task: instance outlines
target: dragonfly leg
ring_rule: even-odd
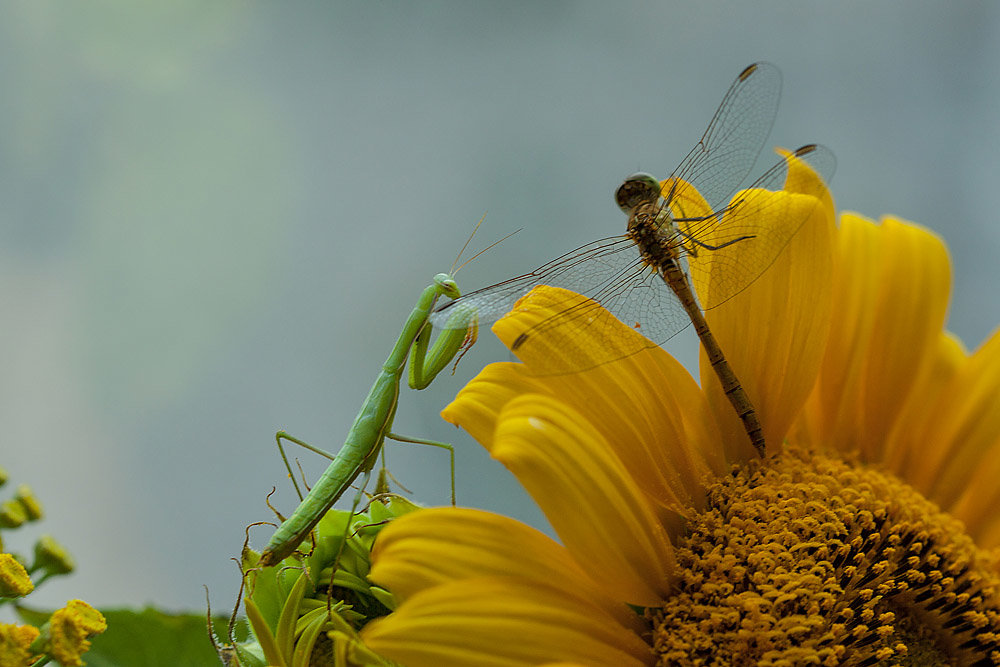
[[[694,238],[678,228],[677,232],[686,240],[696,245],[709,250],[717,250],[744,240],[755,238],[755,235],[747,235],[735,238],[718,245],[713,245],[707,244]],[[692,255],[697,256],[695,252],[691,252]]]

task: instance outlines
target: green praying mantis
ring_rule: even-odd
[[[278,528],[262,552],[259,565],[272,566],[289,556],[308,535],[331,507],[363,472],[364,478],[354,498],[351,513],[355,512],[386,439],[438,447],[449,451],[451,470],[451,502],[455,504],[455,474],[454,449],[450,444],[400,435],[392,431],[404,369],[409,359],[409,387],[423,390],[458,356],[474,344],[479,327],[473,310],[459,308],[451,317],[449,327],[440,333],[431,347],[430,343],[431,329],[428,318],[440,296],[456,299],[461,294],[451,274],[438,273],[431,284],[423,290],[361,408],[339,452],[334,456],[280,430],[275,437],[285,459],[282,441],[286,440],[331,459],[331,463],[294,512]],[[496,244],[496,242],[467,261],[471,261]]]

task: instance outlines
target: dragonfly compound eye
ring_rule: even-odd
[[[628,177],[616,192],[615,197],[616,203],[626,214],[630,214],[635,207],[641,204],[654,202],[658,199],[660,192],[659,182],[651,175],[644,173],[637,173]]]

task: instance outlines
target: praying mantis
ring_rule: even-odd
[[[450,444],[396,434],[392,430],[404,368],[409,359],[408,385],[414,389],[425,389],[438,374],[475,342],[478,328],[475,312],[469,309],[458,309],[449,321],[451,326],[439,334],[433,345],[429,347],[431,330],[428,318],[440,296],[456,299],[461,293],[451,274],[438,273],[430,285],[423,290],[361,408],[339,452],[333,456],[280,430],[275,436],[283,457],[282,440],[287,440],[333,460],[294,512],[278,528],[261,554],[259,566],[272,566],[289,556],[362,472],[365,478],[354,498],[351,513],[355,512],[386,438],[397,441],[440,447],[449,451],[451,470],[451,502],[455,504],[455,474],[454,449]]]

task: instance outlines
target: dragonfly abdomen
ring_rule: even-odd
[[[725,355],[708,326],[689,282],[679,262],[681,243],[681,236],[677,234],[667,210],[656,203],[648,202],[635,207],[630,214],[628,224],[628,235],[637,244],[643,262],[656,270],[684,308],[705,350],[710,364],[719,378],[725,395],[735,409],[759,455],[765,456],[765,443],[762,428],[750,399],[726,360]]]
[[[709,362],[719,379],[724,393],[734,408],[758,454],[764,458],[766,451],[766,445],[762,428],[753,405],[727,360],[722,350],[711,331],[700,309],[686,276],[678,263],[671,258],[658,267],[661,276],[683,305],[703,346]]]

